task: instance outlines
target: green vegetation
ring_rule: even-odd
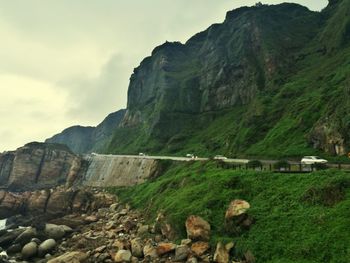
[[[332,170],[322,171],[306,174],[281,174],[268,172],[223,170],[217,167],[215,162],[195,163],[190,162],[185,164],[172,164],[162,176],[140,185],[128,188],[120,188],[111,190],[124,201],[128,202],[133,206],[143,210],[146,217],[150,220],[154,219],[159,210],[163,210],[177,230],[181,237],[185,237],[184,223],[187,217],[192,214],[199,215],[209,221],[212,227],[212,244],[219,240],[227,241],[232,240],[236,243],[234,254],[239,255],[250,249],[259,262],[301,262],[305,263],[320,262],[347,263],[350,257],[350,175],[346,173]],[[229,202],[234,199],[244,199],[252,205],[249,214],[256,220],[250,230],[239,235],[231,234],[224,227],[224,215]]]

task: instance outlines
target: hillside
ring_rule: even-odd
[[[350,37],[349,0],[333,1],[321,12],[313,12],[300,5],[289,3],[238,8],[227,13],[224,23],[213,25],[189,39],[186,43],[168,42],[154,49],[151,56],[144,59],[131,76],[128,92],[128,103],[125,115],[120,123],[111,132],[111,140],[99,148],[100,152],[126,154],[145,153],[180,155],[190,152],[205,156],[223,154],[231,157],[240,156],[259,156],[277,158],[316,154],[325,155],[343,155],[348,152],[350,123],[349,114],[350,55],[349,39]],[[90,136],[91,131],[87,130],[76,141]],[[62,143],[70,144],[70,136],[63,136]],[[84,146],[79,152],[91,151]]]
[[[201,216],[209,222],[212,228],[212,249],[219,240],[226,242],[234,241],[235,246],[232,255],[236,258],[242,258],[245,251],[250,250],[256,259],[257,263],[263,262],[276,263],[298,262],[302,263],[323,262],[346,263],[350,256],[350,238],[348,234],[350,230],[350,220],[348,216],[350,207],[350,177],[348,173],[336,171],[322,171],[309,174],[282,174],[267,172],[225,170],[217,167],[215,163],[196,163],[174,164],[159,178],[134,187],[111,189],[123,200],[142,210],[145,217],[152,221],[156,216],[158,211],[163,211],[169,221],[179,234],[179,238],[186,238],[186,233],[184,223],[187,217],[193,214]],[[248,215],[253,218],[253,224],[249,230],[236,231],[225,226],[225,212],[230,202],[235,199],[242,199],[248,201],[251,207],[248,211]]]

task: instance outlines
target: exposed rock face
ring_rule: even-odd
[[[327,153],[334,155],[343,155],[347,153],[346,148],[345,138],[344,137],[335,127],[331,127],[331,125],[325,124],[319,124],[315,126],[313,130],[309,136],[309,140],[312,145],[315,149],[319,149]]]
[[[60,133],[46,140],[46,142],[51,143],[59,143],[67,145],[70,149],[76,153],[89,153],[95,151],[97,151],[105,146],[108,142],[113,132],[118,126],[123,118],[126,110],[122,110],[109,114],[98,126],[94,127],[73,126],[66,129]]]
[[[62,145],[35,143],[30,143],[18,149],[14,152],[0,154],[0,184],[3,188],[7,188],[11,191],[23,191],[48,188],[54,187],[65,183],[69,174],[72,179],[77,175],[78,170],[76,156],[67,148]]]
[[[31,192],[15,193],[3,191],[0,191],[0,218],[7,218],[13,215],[20,214],[40,215],[45,214],[49,216],[57,216],[72,212],[85,212],[109,205],[114,200],[107,195],[100,193],[93,193],[87,190],[79,190],[67,189],[63,187],[59,187],[54,189]]]

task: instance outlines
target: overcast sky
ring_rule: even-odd
[[[150,54],[154,47],[166,41],[185,41],[194,34],[205,29],[213,23],[222,22],[226,12],[242,5],[252,5],[257,1],[228,0],[45,0],[0,0],[0,151],[14,149],[30,141],[41,141],[71,125],[96,125],[109,113],[125,107],[128,81],[133,69],[138,66],[141,60]],[[326,6],[328,0],[300,0],[295,2],[305,5],[313,10],[320,10]],[[275,4],[283,1],[263,1],[263,3]]]

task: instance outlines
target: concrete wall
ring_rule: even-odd
[[[159,161],[155,160],[135,157],[124,157],[108,155],[90,155],[83,158],[90,163],[89,164],[82,181],[82,184],[86,186],[100,187],[121,186],[129,186],[145,182],[147,179],[155,175],[159,166]]]

